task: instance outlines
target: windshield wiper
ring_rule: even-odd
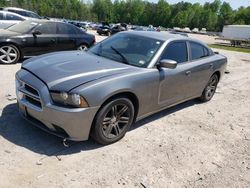
[[[123,61],[123,63],[128,64],[129,64],[129,63],[126,57],[120,52],[115,48],[113,46],[109,47],[119,55],[122,57]]]

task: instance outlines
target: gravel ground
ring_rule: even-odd
[[[135,187],[216,187],[250,187],[250,101],[249,97],[250,89],[250,54],[225,51],[218,51],[229,58],[228,69],[231,73],[224,76],[212,101],[205,103],[200,103],[195,100],[187,102],[156,114],[137,123],[132,128],[121,141],[105,147],[90,141],[76,143],[72,142],[69,148],[63,146],[61,140],[38,129],[26,122],[19,116],[15,101],[14,78],[15,72],[20,68],[21,64],[11,65],[0,65],[1,80],[0,85],[0,142],[1,146],[0,155],[0,167],[1,171],[0,180],[0,187]],[[98,41],[105,37],[96,36]]]

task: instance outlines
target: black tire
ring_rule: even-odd
[[[99,143],[105,145],[107,145],[115,142],[123,138],[133,122],[134,116],[134,107],[132,103],[129,99],[125,98],[116,98],[109,102],[101,108],[101,109],[97,114],[94,121],[91,134],[94,140]]]
[[[14,45],[10,44],[4,44],[6,45],[1,45],[0,48],[0,63],[3,64],[16,64],[19,60],[21,56],[20,50]],[[8,51],[8,55],[7,53]]]
[[[219,80],[218,76],[215,74],[213,74],[210,78],[208,83],[203,91],[203,92],[200,98],[199,97],[200,101],[205,102],[207,102],[211,100],[214,95],[216,91]]]

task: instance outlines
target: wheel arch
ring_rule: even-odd
[[[86,42],[82,42],[78,45],[80,46],[81,45],[85,45],[89,48],[90,47],[88,43]]]
[[[103,107],[104,106],[109,102],[113,100],[113,99],[120,98],[124,97],[129,99],[132,103],[134,107],[135,112],[133,121],[134,123],[136,119],[139,111],[139,102],[138,98],[133,92],[127,91],[121,91],[123,92],[119,92],[114,94],[110,96],[106,99],[105,100],[100,107],[96,113],[92,122],[91,129],[90,133],[91,133],[94,126],[93,126],[96,120],[96,117],[99,112]]]
[[[221,75],[220,71],[216,70],[218,71],[216,71],[211,75],[217,75],[218,77],[219,82],[220,81]]]

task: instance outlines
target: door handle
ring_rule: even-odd
[[[188,77],[191,73],[191,71],[188,71],[185,73]]]

